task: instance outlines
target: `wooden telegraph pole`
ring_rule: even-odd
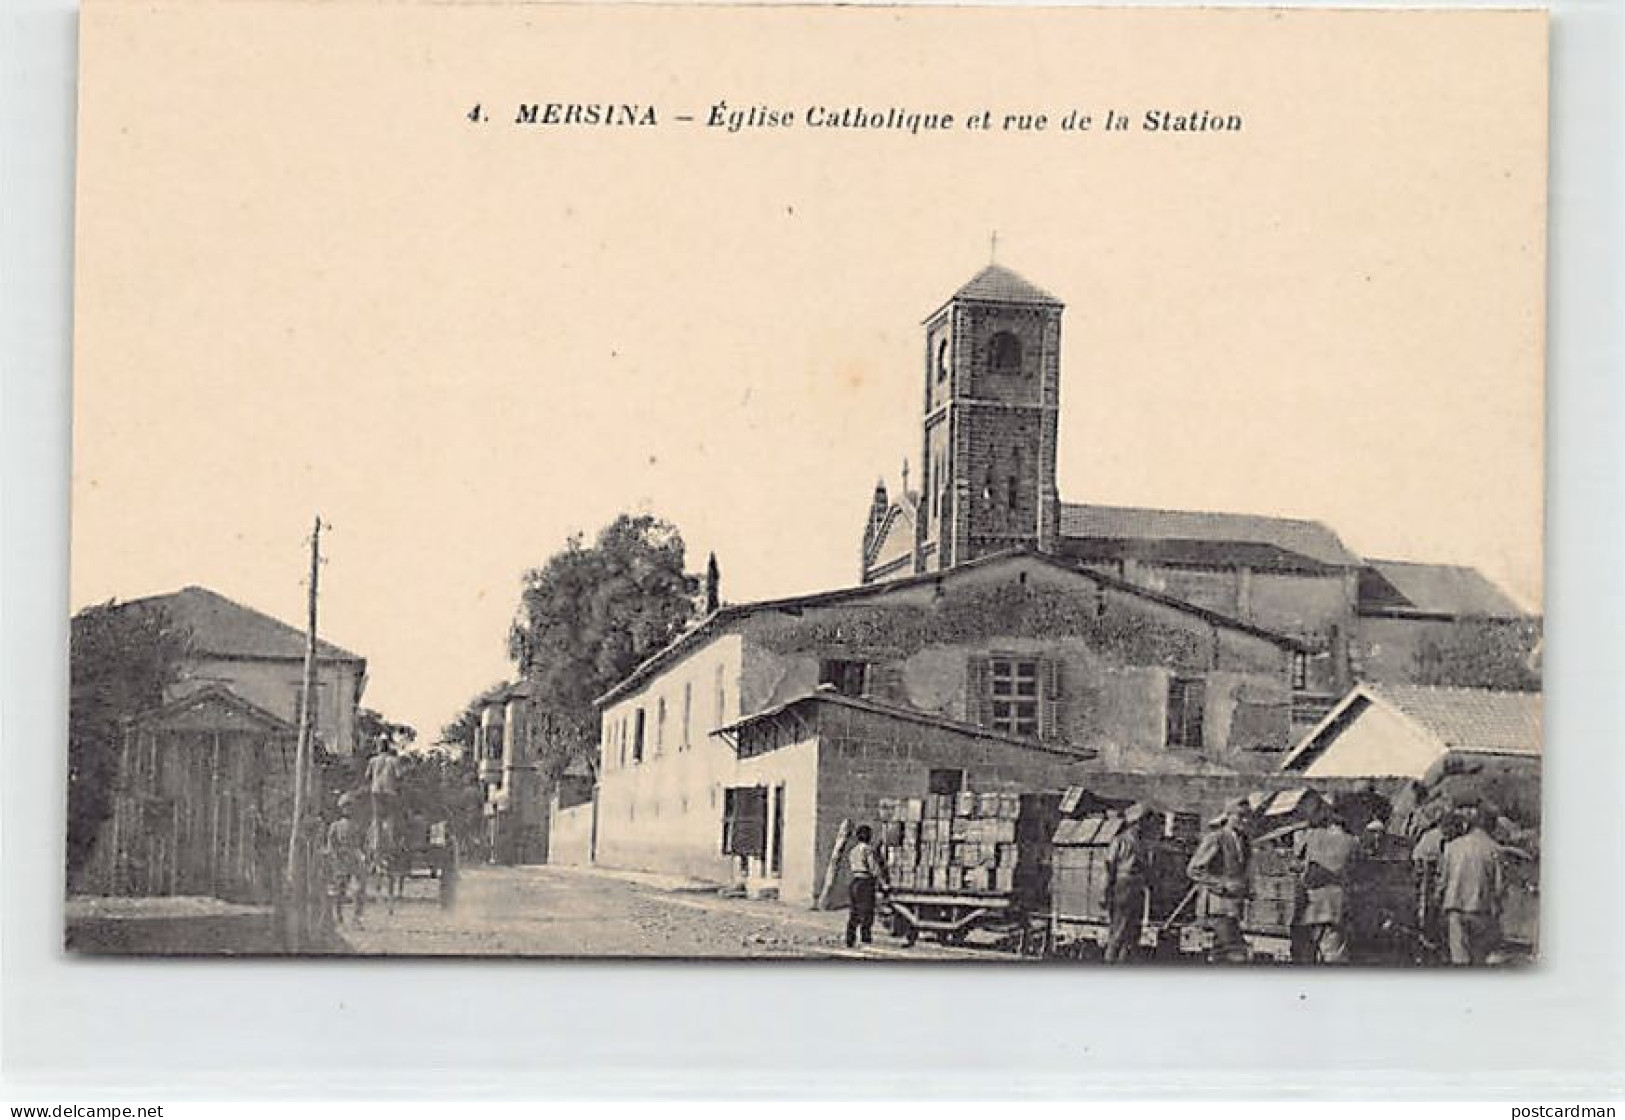
[[[316,516],[310,542],[310,564],[308,590],[308,614],[302,692],[295,762],[292,819],[288,855],[288,895],[293,949],[302,949],[308,932],[310,886],[305,819],[308,811],[307,796],[313,754],[314,704],[316,688],[317,608],[320,549],[321,517]]]

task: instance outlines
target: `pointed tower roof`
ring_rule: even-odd
[[[1061,301],[1008,268],[995,263],[985,267],[955,293],[951,298],[999,302],[1032,303],[1061,306]]]

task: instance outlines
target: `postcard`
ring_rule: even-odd
[[[1539,956],[1547,17],[1539,11],[335,3],[86,0],[82,20],[75,310],[72,677],[65,943],[77,953],[798,959],[888,961],[1516,966]]]

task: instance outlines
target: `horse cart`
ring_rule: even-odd
[[[426,877],[436,882],[439,905],[448,906],[454,903],[459,871],[459,854],[455,836],[447,821],[429,823],[409,817],[391,837],[389,828],[380,829],[374,860],[376,871],[385,877],[385,899],[390,902],[401,897],[412,878]]]

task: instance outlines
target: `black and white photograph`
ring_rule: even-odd
[[[1542,12],[290,4],[199,5],[87,3],[82,18],[74,333],[71,638],[64,943],[71,956],[664,958],[1089,968],[1326,967],[1533,969],[1541,959],[1548,21]]]

